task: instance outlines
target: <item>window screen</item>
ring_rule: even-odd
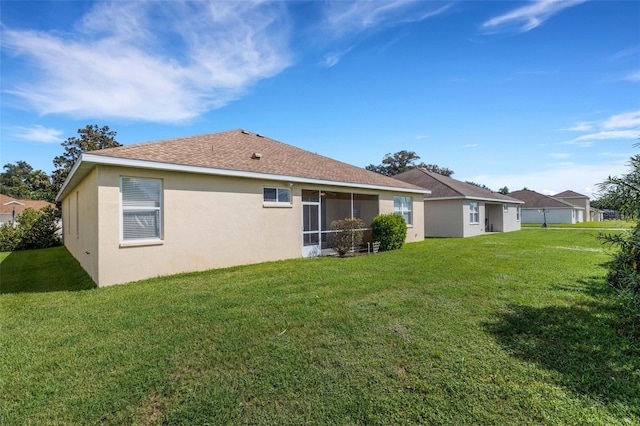
[[[162,203],[162,182],[160,179],[121,177],[122,241],[153,239],[161,239]]]

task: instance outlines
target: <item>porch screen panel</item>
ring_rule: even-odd
[[[311,204],[309,205],[303,204],[303,245],[306,246],[318,245],[320,243],[319,224],[319,204]]]
[[[130,240],[161,239],[161,225],[162,217],[161,213],[162,195],[162,181],[158,179],[143,178],[121,177],[121,184],[122,210],[122,240]]]

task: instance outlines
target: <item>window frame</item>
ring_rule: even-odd
[[[413,197],[409,196],[394,196],[394,214],[399,215],[405,219],[407,226],[413,226]]]
[[[470,202],[469,205],[469,223],[472,224],[479,224],[479,218],[480,220],[479,211],[479,203],[477,202]],[[475,219],[474,221],[474,217],[475,215]]]
[[[271,186],[264,186],[262,191],[263,199],[263,206],[278,207],[292,207],[292,193],[291,188]],[[275,198],[266,198],[266,190],[271,190],[275,191]],[[287,200],[281,199],[281,194],[287,194],[286,199]]]
[[[163,233],[164,217],[164,183],[162,179],[158,178],[134,176],[120,176],[120,203],[119,210],[120,232],[119,238],[121,244],[139,244],[159,242],[163,241],[164,231]],[[124,183],[125,179],[133,179],[145,181],[155,181],[159,186],[158,196],[157,205],[153,207],[141,205],[124,206]],[[124,223],[125,211],[157,212],[156,236],[140,238],[125,238],[125,227]]]

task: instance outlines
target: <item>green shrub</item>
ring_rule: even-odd
[[[618,291],[621,300],[627,311],[637,324],[640,324],[640,222],[636,222],[635,226],[631,231],[621,234],[600,235],[600,239],[609,245],[617,247],[619,250],[612,254],[612,258],[607,264],[607,281],[610,286]]]
[[[40,210],[36,210],[29,208],[25,209],[21,214],[16,217],[16,227],[12,224],[6,223],[0,227],[0,251],[4,252],[54,247],[62,244],[60,236],[60,228],[58,224],[60,219],[60,211],[50,207],[46,207]]]
[[[365,223],[360,218],[344,218],[346,219],[332,221],[330,225],[330,230],[336,232],[332,232],[329,237],[329,247],[336,251],[340,257],[344,257],[345,255],[361,245],[363,237],[363,228],[365,227]]]
[[[388,251],[401,248],[405,241],[407,232],[406,222],[402,216],[394,214],[383,214],[375,217],[371,225],[373,241],[380,241],[380,250]]]

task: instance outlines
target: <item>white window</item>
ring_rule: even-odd
[[[479,223],[479,207],[477,202],[472,202],[469,204],[470,208],[470,222],[471,224],[475,224]]]
[[[519,222],[520,218],[520,206],[518,206],[516,212],[516,218]]]
[[[285,188],[263,187],[263,201],[266,203],[276,203],[291,204],[291,192],[289,188]]]
[[[152,240],[162,239],[162,179],[126,177],[121,177],[121,183],[120,187],[121,197],[121,241]]]
[[[408,225],[412,225],[412,198],[403,196],[395,196],[394,199],[394,213],[403,217]]]
[[[503,213],[508,213],[508,206],[507,204],[503,204]]]

